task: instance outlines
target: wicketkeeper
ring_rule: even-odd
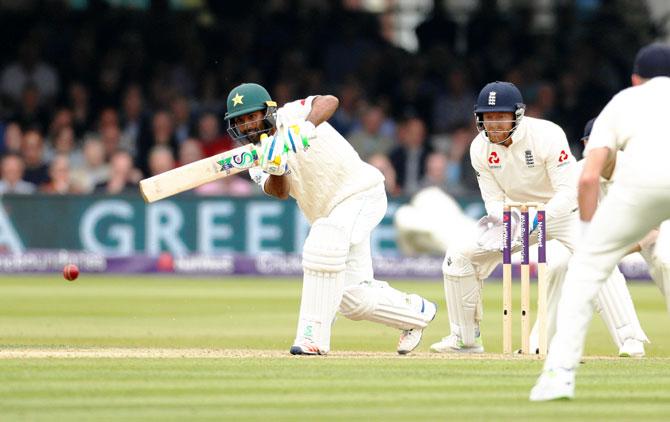
[[[482,317],[481,292],[483,281],[502,260],[502,212],[505,201],[545,203],[547,239],[555,239],[572,253],[579,230],[577,214],[575,175],[576,166],[564,132],[558,125],[546,120],[524,117],[525,106],[520,92],[513,84],[506,82],[494,82],[486,85],[479,94],[474,111],[479,134],[472,142],[470,153],[488,215],[480,220],[480,234],[450,246],[446,254],[443,266],[444,284],[451,330],[451,334],[431,346],[431,350],[437,352],[453,352],[480,353],[484,352],[479,323]],[[632,305],[628,291],[608,283],[602,287],[619,303]],[[561,292],[549,285],[548,310],[555,309]],[[628,326],[635,327],[635,320],[625,320],[619,328],[624,332],[631,332],[642,340],[646,338]],[[548,276],[568,263],[553,260],[549,254],[548,259]],[[519,236],[518,218],[513,218],[512,224],[513,238]],[[609,302],[600,304],[606,316],[614,314]],[[514,242],[513,251],[520,250],[520,242]],[[535,215],[531,215],[532,229],[536,227]],[[536,233],[532,232],[531,243],[537,243]]]

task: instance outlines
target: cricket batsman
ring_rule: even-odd
[[[670,92],[670,46],[658,43],[643,47],[636,56],[632,79],[633,85],[614,96],[596,119],[586,150],[585,164],[579,180],[579,211],[581,223],[581,240],[571,260],[558,307],[557,331],[551,342],[543,371],[530,394],[530,401],[542,401],[574,397],[575,372],[582,355],[587,329],[593,313],[593,301],[614,267],[642,237],[670,217],[670,168],[667,164],[670,148],[663,124],[667,114],[666,102]],[[598,205],[600,178],[604,170],[616,156],[618,150],[625,150],[626,160],[599,207]]]
[[[250,169],[250,176],[268,195],[281,199],[293,197],[311,225],[303,250],[303,286],[296,338],[289,352],[295,355],[324,355],[330,351],[331,329],[337,311],[349,319],[377,322],[401,330],[397,351],[401,354],[409,353],[420,343],[423,330],[436,315],[436,305],[417,295],[398,291],[385,282],[374,280],[370,247],[370,234],[385,215],[387,204],[383,174],[362,160],[350,144],[327,121],[337,109],[339,102],[333,95],[312,96],[277,107],[264,87],[254,83],[244,83],[231,90],[227,99],[227,112],[225,116],[231,136],[241,142],[259,144],[263,152],[259,167]]]
[[[502,260],[502,212],[505,201],[545,203],[547,240],[555,239],[571,252],[574,251],[579,229],[577,216],[576,187],[574,182],[575,160],[571,154],[565,134],[559,126],[549,121],[524,116],[525,107],[520,91],[510,82],[493,82],[486,85],[479,94],[474,111],[479,134],[472,142],[470,152],[472,164],[476,172],[487,214],[479,223],[481,229],[478,235],[449,246],[443,265],[444,285],[451,330],[451,334],[431,346],[431,351],[445,353],[480,353],[484,351],[479,324],[482,317],[481,289],[483,281]],[[612,288],[611,295],[617,295],[619,304],[631,300],[627,290]],[[519,227],[518,218],[513,218],[512,225],[513,236],[518,237]],[[556,271],[553,261],[549,256],[548,272]],[[536,216],[531,216],[533,231],[537,225]],[[553,294],[547,299],[557,301],[560,294]],[[537,243],[536,233],[532,232],[531,243]],[[611,312],[608,304],[603,304],[603,312]],[[513,250],[518,251],[521,243],[516,241]],[[555,265],[567,265],[559,261]]]

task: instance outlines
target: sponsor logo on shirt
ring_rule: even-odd
[[[498,152],[492,151],[488,158],[489,167],[492,168],[501,168],[500,162],[500,158],[497,153]]]
[[[534,167],[535,163],[534,162],[534,158],[533,154],[531,150],[526,150],[525,153],[525,161],[527,166],[530,167]]]
[[[568,159],[569,157],[565,150],[562,150],[559,157],[559,163],[562,163]]]

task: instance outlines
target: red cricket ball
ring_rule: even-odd
[[[79,270],[77,266],[73,264],[68,264],[64,267],[63,271],[63,275],[65,279],[69,281],[73,281],[77,278],[79,274]]]

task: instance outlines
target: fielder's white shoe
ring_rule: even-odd
[[[290,349],[290,354],[295,355],[323,355],[327,354],[327,351],[321,351],[315,343],[308,339],[303,339],[296,342]]]
[[[529,397],[530,401],[546,401],[562,399],[573,399],[575,394],[575,371],[562,368],[556,368],[558,369],[546,370],[541,374],[531,392]]]
[[[619,350],[619,357],[633,357],[640,358],[645,356],[645,351],[644,344],[642,341],[632,338],[630,338],[625,340],[623,344]]]
[[[402,355],[407,354],[414,350],[419,344],[422,338],[423,329],[419,328],[407,330],[402,330],[398,343],[397,352]],[[421,312],[425,314],[430,321],[434,319],[437,311],[437,307],[435,303],[422,299],[422,308]]]
[[[451,334],[440,341],[431,345],[430,350],[437,353],[484,353],[484,348],[480,335],[475,338],[475,344],[471,346],[465,346],[460,337],[454,334]]]

